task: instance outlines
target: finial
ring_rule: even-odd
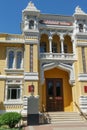
[[[75,14],[86,14],[79,6],[79,4],[75,9]]]
[[[40,12],[36,7],[32,1],[32,0],[28,3],[27,7],[22,11],[29,11]]]

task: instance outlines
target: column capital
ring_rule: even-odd
[[[72,36],[71,39],[72,42],[74,42],[74,36]]]
[[[64,38],[62,34],[60,37],[61,42],[62,41],[64,41]]]
[[[49,36],[49,40],[52,40],[52,36]]]

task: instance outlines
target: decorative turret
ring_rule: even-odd
[[[40,14],[40,11],[35,7],[34,3],[33,3],[30,1],[27,6],[22,12],[22,31],[23,33],[30,32],[38,32],[38,18]]]
[[[74,27],[74,33],[83,32],[87,32],[87,15],[78,5],[75,9],[74,17],[75,23],[74,21],[74,25],[75,29]]]
[[[78,5],[75,9],[75,11],[74,15],[87,15]]]

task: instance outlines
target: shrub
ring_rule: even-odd
[[[15,127],[16,124],[20,121],[22,117],[21,114],[20,114],[16,112],[10,112],[6,113],[0,116],[0,124],[3,125],[7,125],[11,128]]]

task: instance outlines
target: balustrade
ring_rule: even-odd
[[[66,60],[74,60],[74,54],[70,53],[40,53],[40,58],[43,59],[58,59],[56,60],[60,59],[63,60],[61,59]]]

